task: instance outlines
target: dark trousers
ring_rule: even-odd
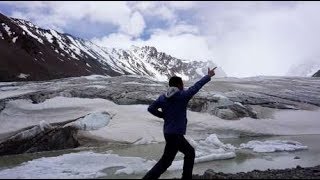
[[[182,179],[191,179],[192,177],[192,173],[194,162],[195,155],[195,151],[194,149],[188,142],[184,137],[183,135],[167,134],[164,135],[166,142],[164,152],[161,158],[157,163],[143,178],[144,179],[158,179],[162,173],[164,173],[171,164],[175,157],[178,151],[182,152],[184,155],[184,159],[183,170]]]

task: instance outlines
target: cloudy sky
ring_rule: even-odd
[[[50,28],[90,40],[99,45],[107,47],[116,47],[127,48],[132,45],[145,46],[143,45],[155,46],[158,50],[182,59],[206,61],[210,60],[214,62],[224,70],[228,76],[241,77],[264,75],[286,75],[289,69],[302,63],[320,63],[320,2],[248,2],[194,2],[190,1],[182,2],[165,2],[161,1],[135,2],[131,1],[103,2],[76,2],[72,1],[64,2],[35,1],[31,2],[2,2],[0,4],[0,12],[8,16],[26,19],[43,28]]]

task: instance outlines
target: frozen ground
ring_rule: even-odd
[[[320,133],[319,84],[318,79],[304,78],[255,77],[243,79],[230,78],[216,79],[210,83],[194,98],[188,111],[188,127],[186,137],[196,150],[196,159],[197,167],[218,160],[237,159],[242,156],[239,152],[260,153],[268,152],[279,153],[301,150],[310,151],[309,146],[302,141],[292,141],[285,139],[273,139],[269,141],[258,141],[258,139],[266,135],[311,135]],[[76,126],[82,127],[83,131],[79,131],[80,138],[97,140],[100,145],[106,143],[124,143],[126,147],[152,146],[156,147],[164,141],[162,132],[163,120],[155,117],[147,112],[148,105],[161,93],[166,89],[165,85],[146,78],[128,76],[124,77],[116,77],[91,76],[87,77],[72,78],[47,82],[0,83],[0,137],[4,137],[11,133],[33,125],[67,121],[93,113],[77,122]],[[162,152],[157,150],[158,156],[150,158],[153,150],[135,154],[123,154],[109,151],[97,152],[84,149],[79,152],[68,152],[54,156],[37,158],[12,166],[0,166],[0,177],[15,178],[84,178],[113,177],[121,174],[140,175],[152,167]],[[228,120],[218,117],[213,113],[215,108],[229,105],[227,104],[243,106],[249,105],[258,113],[258,118],[244,117],[233,120]],[[169,169],[169,173],[182,171],[182,155],[178,154],[177,158]],[[235,138],[243,143],[224,143],[220,138]],[[249,141],[242,142],[243,137],[253,137]],[[109,115],[104,114],[99,112],[107,112]]]
[[[7,103],[6,107],[0,114],[0,118],[2,122],[0,130],[3,134],[18,130],[22,128],[38,124],[41,120],[48,123],[59,122],[74,119],[90,113],[104,111],[108,112],[112,117],[108,125],[99,129],[82,132],[82,135],[104,141],[111,141],[140,144],[164,142],[162,131],[163,120],[155,117],[147,112],[147,105],[118,105],[108,100],[99,99],[55,97],[38,104],[33,104],[27,100],[14,100]],[[274,118],[260,119],[244,118],[232,121],[223,119],[203,113],[188,111],[188,124],[187,135],[195,139],[204,139],[209,135],[214,133],[221,137],[259,136],[260,135],[279,135],[318,134],[320,129],[320,122],[318,118],[320,115],[320,110],[315,111],[299,110],[283,110],[274,112]]]
[[[64,153],[60,155],[38,158],[13,166],[15,167],[7,168],[0,167],[0,176],[3,178],[56,178],[89,178],[114,177],[118,176],[123,177],[142,177],[157,161],[153,159],[149,160],[143,157],[143,153],[136,157],[116,154],[117,150],[115,152],[108,150],[98,152],[91,150],[81,150],[83,151],[68,153]],[[230,144],[224,144],[213,134],[204,140],[194,141],[192,143],[196,150],[195,168],[206,162],[216,161],[215,165],[222,161],[218,161],[216,160],[235,159],[243,158],[243,155],[237,153],[241,157],[236,157],[236,152],[235,149],[242,149],[242,147],[235,147]],[[182,168],[182,158],[179,154],[176,159],[169,168],[167,174],[181,172]],[[285,147],[287,146],[287,142],[278,140],[269,140],[272,141],[277,141],[277,145]],[[266,158],[270,160],[277,159],[277,155],[273,156],[269,155],[265,157],[264,157],[263,153],[260,158]],[[299,145],[291,147],[290,152],[301,150]],[[259,144],[267,146],[269,141],[265,141]],[[3,164],[3,159],[0,158],[0,164]],[[249,152],[247,156],[251,156]],[[157,156],[161,155],[159,152]],[[145,147],[150,149],[150,147]]]

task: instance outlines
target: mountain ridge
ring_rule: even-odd
[[[147,46],[142,47],[132,46],[128,49],[112,48],[101,47],[87,40],[72,35],[68,33],[60,33],[51,29],[43,29],[26,20],[7,17],[0,13],[0,53],[3,57],[0,63],[0,81],[48,80],[69,77],[75,77],[95,74],[112,76],[127,75],[138,75],[149,76],[160,81],[164,81],[174,75],[181,76],[184,80],[195,79],[199,78],[204,75],[207,67],[217,66],[211,61],[189,61],[176,58],[163,52],[159,52],[155,47]],[[218,67],[217,77],[222,77],[226,76],[222,69]]]

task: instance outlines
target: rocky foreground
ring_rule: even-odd
[[[320,177],[320,165],[313,167],[306,167],[306,168],[298,166],[296,168],[276,170],[271,170],[269,169],[264,171],[256,170],[249,172],[244,173],[244,172],[237,173],[233,174],[228,173],[214,172],[214,170],[210,169],[209,169],[202,175],[193,175],[193,179],[319,179]]]

